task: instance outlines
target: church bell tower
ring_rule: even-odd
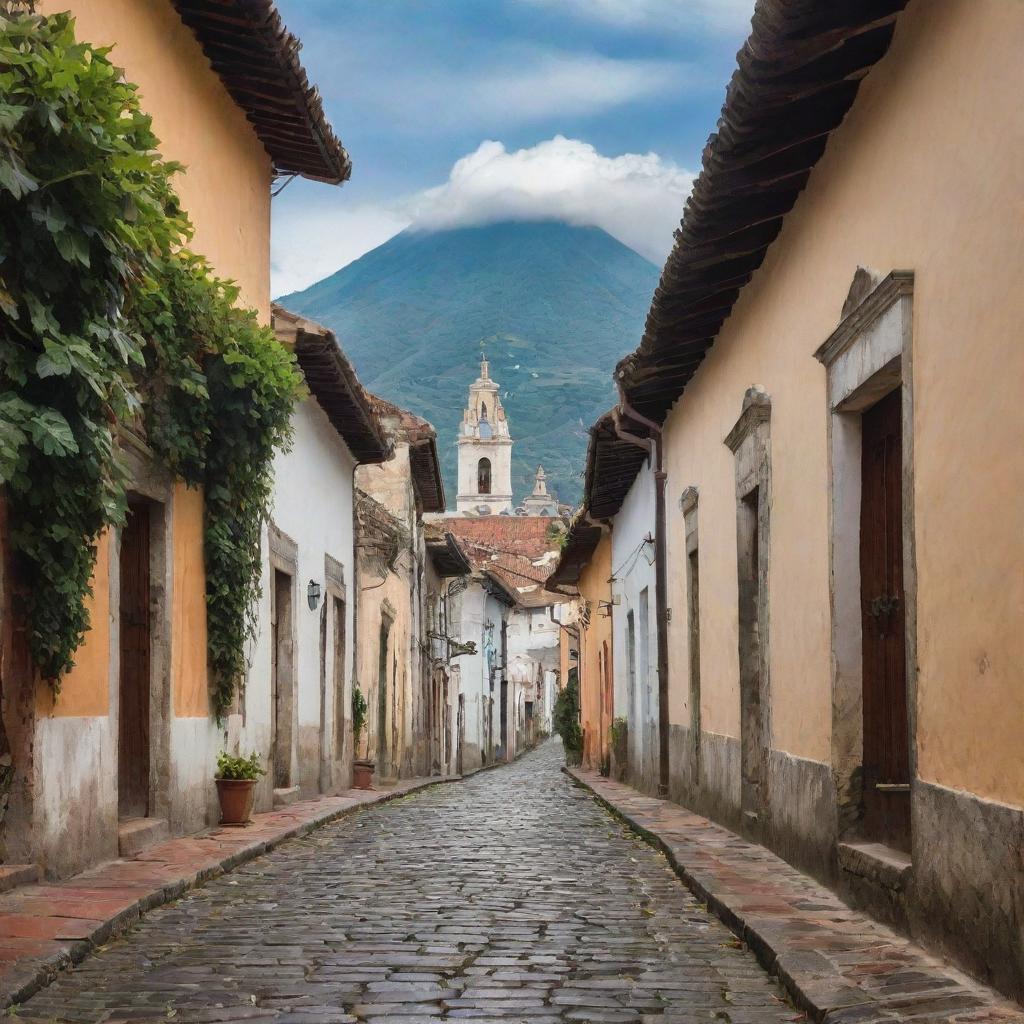
[[[458,479],[457,512],[469,515],[512,513],[511,456],[512,445],[505,413],[500,401],[498,384],[490,378],[488,362],[485,357],[481,362],[480,375],[470,386],[469,395],[458,438]]]

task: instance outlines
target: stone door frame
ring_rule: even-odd
[[[737,555],[741,790],[740,813],[745,828],[754,839],[764,835],[768,814],[768,763],[771,746],[771,703],[769,643],[769,585],[771,482],[770,443],[771,401],[764,389],[755,385],[745,391],[740,417],[724,441],[735,457]],[[757,559],[754,569],[757,585],[756,608],[745,609],[743,563],[752,556],[749,523],[751,510],[755,516],[753,537],[756,543]],[[744,630],[744,616],[751,613],[757,628],[756,650],[750,630]],[[749,509],[750,498],[757,493],[756,509]],[[752,687],[756,687],[757,701],[753,699]]]
[[[916,727],[917,679],[917,590],[914,511],[912,328],[913,271],[895,270],[882,278],[858,267],[838,327],[814,354],[825,367],[828,432],[830,518],[829,532],[832,687],[832,768],[836,789],[838,839],[859,838],[862,802],[863,724],[863,662],[860,582],[861,414],[894,389],[901,389],[902,418],[903,556],[906,642],[906,668],[911,786],[917,778]]]
[[[176,598],[173,585],[173,516],[174,480],[156,460],[150,448],[134,433],[123,431],[119,437],[128,472],[128,495],[144,499],[150,527],[150,683],[149,712],[150,728],[148,817],[169,820],[171,805],[170,725],[173,713],[171,668],[172,658],[172,603]],[[109,705],[115,716],[112,726],[115,748],[120,724],[120,555],[121,531],[118,527],[114,543],[110,544],[109,577],[110,609]]]

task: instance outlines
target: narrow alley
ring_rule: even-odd
[[[147,916],[135,930],[105,948],[21,1007],[18,1019],[32,1021],[235,1021],[261,1018],[295,1024],[402,1019],[407,1024],[426,1020],[613,1021],[786,1021],[797,1015],[756,962],[676,879],[661,856],[629,833],[559,771],[563,756],[558,742],[549,742],[510,765],[372,809],[293,842]]]

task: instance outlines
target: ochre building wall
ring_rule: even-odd
[[[771,501],[769,589],[771,748],[792,784],[778,793],[787,836],[777,837],[787,854],[826,875],[836,828],[830,798],[832,730],[828,417],[824,369],[813,354],[837,326],[856,268],[912,270],[913,497],[917,579],[917,664],[914,894],[909,916],[933,914],[919,929],[1006,988],[1024,989],[1024,950],[1012,933],[1024,899],[1014,881],[1013,830],[1023,827],[1024,761],[1021,755],[1024,582],[1020,507],[1024,470],[1016,440],[1024,429],[1021,267],[1024,263],[1024,234],[1019,229],[1020,198],[1024,193],[1024,123],[1019,116],[1020,39],[1024,33],[1024,6],[993,0],[912,1],[900,17],[890,51],[870,73],[758,271],[746,286],[710,353],[665,423],[669,502],[670,714],[673,730],[689,726],[684,527],[677,498],[690,485],[699,489],[702,729],[727,750],[737,749],[739,728],[735,456],[722,442],[736,422],[746,388],[759,384],[771,398]],[[706,795],[711,813],[728,812],[731,779],[722,778],[719,793]],[[979,905],[991,911],[987,926],[969,935]],[[733,774],[739,770],[727,752],[720,762]]]
[[[110,654],[111,634],[110,611],[110,558],[111,538],[108,530],[98,540],[96,565],[91,582],[92,596],[86,601],[92,627],[76,653],[74,669],[62,680],[59,696],[55,699],[50,685],[40,686],[37,691],[37,713],[45,716],[72,717],[104,716],[108,714],[110,698]]]
[[[151,115],[163,157],[183,163],[186,170],[175,179],[175,186],[196,229],[190,247],[208,257],[219,275],[235,280],[240,285],[242,302],[258,310],[263,322],[269,322],[270,160],[243,111],[235,104],[207,60],[191,31],[185,26],[168,0],[44,0],[37,6],[41,13],[69,10],[76,19],[78,39],[100,45],[115,45],[110,59],[125,70],[126,79],[139,87],[142,109]]]
[[[1024,462],[1007,457],[1006,443],[1024,424],[1017,385],[1024,370],[1024,351],[1018,343],[1024,296],[1015,283],[1024,255],[1024,234],[1009,229],[1008,216],[1024,193],[1024,167],[1011,156],[1024,146],[1024,134],[1012,94],[993,89],[993,81],[1012,80],[1019,58],[1011,39],[1024,27],[1024,7],[984,0],[979,3],[911,4],[900,21],[890,53],[869,76],[762,266],[743,292],[713,349],[665,424],[670,495],[696,484],[700,493],[703,728],[735,736],[738,728],[735,494],[733,455],[722,442],[738,417],[745,388],[760,383],[772,398],[771,659],[774,746],[822,762],[830,757],[828,475],[824,370],[812,354],[836,326],[856,267],[914,270],[914,440],[919,632],[919,774],[931,780],[999,800],[1024,803],[1024,759],[1019,758],[1019,730],[1024,711],[1018,668],[1024,660],[1024,633],[1017,627],[1024,604],[1024,577],[1013,569],[1023,553],[1019,517],[1012,514],[1024,484]],[[672,722],[685,720],[687,641],[685,614],[671,618]],[[669,530],[669,565],[686,564],[682,529]],[[685,609],[685,575],[670,571],[670,607]]]
[[[607,753],[608,740],[607,733],[613,715],[607,712],[602,721],[602,687],[603,675],[601,665],[603,647],[607,644],[609,668],[612,662],[612,620],[607,608],[601,610],[601,602],[609,603],[611,590],[608,581],[612,573],[610,535],[605,534],[601,539],[580,576],[578,587],[581,597],[590,603],[590,615],[588,627],[581,630],[581,708],[585,742],[584,762],[587,767],[598,768],[603,755]]]

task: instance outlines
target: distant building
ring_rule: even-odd
[[[458,439],[458,480],[457,511],[462,514],[479,515],[512,513],[511,457],[512,443],[505,413],[500,401],[498,384],[490,379],[487,359],[482,359],[480,375],[471,385]]]
[[[423,515],[444,511],[445,501],[434,429],[427,421],[374,395],[370,401],[394,450],[392,457],[375,465],[360,466],[356,473],[356,578],[359,605],[356,626],[356,680],[369,706],[366,726],[355,756],[375,761],[377,780],[450,773],[455,749],[450,741],[457,712],[452,706],[457,685],[450,685],[452,646],[449,642],[450,597],[459,590],[449,582],[472,570],[451,534],[434,529],[428,538]]]
[[[520,515],[547,516],[553,517],[558,514],[557,498],[547,492],[546,475],[543,466],[539,465],[536,472],[533,491],[515,511]]]
[[[518,506],[513,505],[511,470],[513,440],[510,435],[508,421],[500,399],[500,386],[489,377],[489,363],[482,358],[479,377],[469,387],[468,399],[458,437],[458,477],[457,514],[467,516],[508,515],[555,517],[569,510],[559,506],[556,495],[548,493],[545,470],[538,464],[532,493]]]

